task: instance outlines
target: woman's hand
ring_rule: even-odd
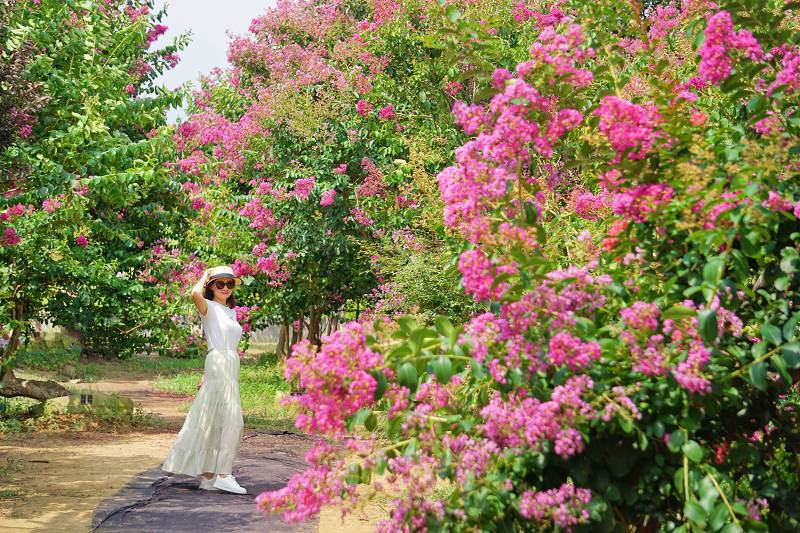
[[[199,381],[198,382],[197,387],[198,392],[204,382],[204,377],[202,374],[201,377]]]

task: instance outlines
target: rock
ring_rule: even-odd
[[[71,393],[67,407],[68,412],[78,413],[83,412],[93,412],[100,416],[124,416],[132,414],[134,407],[133,401],[129,398],[116,394],[110,394],[87,390],[79,390]]]

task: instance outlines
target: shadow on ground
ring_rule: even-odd
[[[277,515],[265,516],[257,510],[253,500],[260,492],[284,487],[292,475],[305,469],[304,453],[311,443],[306,437],[293,434],[255,433],[244,437],[234,471],[237,481],[248,490],[248,495],[238,495],[216,491],[199,490],[197,478],[168,475],[159,468],[152,468],[141,473],[115,495],[103,501],[94,512],[92,519],[93,531],[104,533],[138,533],[146,531],[159,531],[203,533],[208,532],[288,532],[317,531],[317,522],[288,525]]]

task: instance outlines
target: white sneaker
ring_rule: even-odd
[[[224,477],[217,476],[213,484],[213,487],[221,490],[233,493],[240,494],[247,494],[247,490],[239,485],[236,481],[233,475],[228,475]]]
[[[205,478],[205,476],[200,476],[201,481],[200,482],[199,488],[204,490],[213,491],[211,490],[216,490],[213,485],[215,480],[216,476],[215,476],[210,479]]]

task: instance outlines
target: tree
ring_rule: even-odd
[[[152,85],[156,75],[177,62],[177,52],[184,40],[154,51],[149,47],[167,29],[158,23],[163,13],[151,14],[152,2],[41,1],[6,5],[2,56],[7,62],[27,53],[30,59],[19,77],[46,96],[46,103],[25,113],[25,125],[0,154],[0,167],[13,165],[25,170],[14,181],[6,184],[0,202],[0,314],[12,341],[1,351],[3,395],[31,394],[40,399],[65,392],[52,386],[44,392],[35,392],[30,382],[20,390],[12,369],[15,352],[32,319],[51,322],[77,331],[90,352],[121,356],[143,346],[146,336],[129,335],[165,320],[151,309],[159,291],[137,276],[149,257],[144,245],[158,239],[179,236],[182,219],[181,205],[175,194],[179,187],[163,164],[171,155],[164,111],[180,102],[181,96]]]

